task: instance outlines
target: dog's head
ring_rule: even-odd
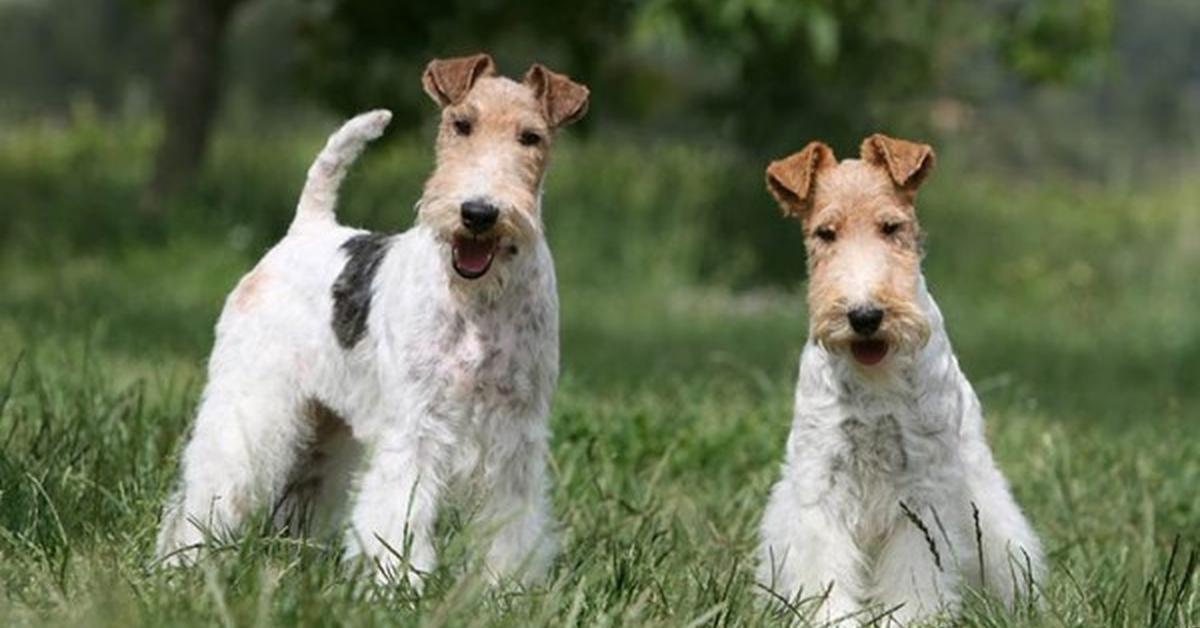
[[[589,93],[587,88],[536,63],[529,69],[520,83],[497,75],[491,56],[479,54],[466,57],[433,60],[423,74],[424,89],[442,109],[436,147],[436,165],[418,205],[418,220],[431,227],[445,245],[457,283],[468,283],[496,273],[496,268],[527,252],[533,239],[542,237],[540,196],[550,148],[557,130],[585,115]]]
[[[864,368],[880,364],[891,354],[915,351],[928,341],[931,326],[917,298],[920,285],[921,235],[914,208],[917,190],[934,167],[935,157],[932,147],[876,134],[863,141],[860,158],[838,162],[829,146],[815,141],[799,152],[770,164],[767,170],[767,187],[787,215],[803,223],[808,262],[810,331],[814,340],[831,351],[850,354]]]

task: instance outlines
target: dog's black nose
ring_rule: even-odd
[[[864,306],[855,308],[849,311],[847,315],[852,329],[857,333],[864,336],[868,336],[877,331],[884,317],[884,310],[873,306]]]
[[[487,231],[496,223],[500,209],[483,199],[476,198],[461,203],[461,219],[464,226],[473,233],[477,234]]]

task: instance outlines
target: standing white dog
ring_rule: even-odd
[[[803,222],[808,257],[810,336],[801,356],[792,428],[781,479],[773,488],[762,524],[760,582],[777,596],[792,601],[807,598],[821,601],[815,616],[822,621],[853,622],[884,612],[901,624],[956,610],[965,584],[987,590],[1010,606],[1033,592],[1043,573],[1040,544],[1012,496],[987,447],[979,401],[957,363],[939,311],[920,272],[920,233],[913,205],[917,189],[935,164],[931,147],[876,135],[863,142],[861,159],[837,162],[830,147],[816,142],[767,168],[767,186],[787,215]]]
[[[350,163],[387,125],[391,114],[380,110],[355,117],[333,135],[310,170],[291,230],[235,288],[222,313],[194,431],[183,455],[182,485],[167,507],[158,541],[158,554],[168,564],[191,560],[209,533],[232,533],[256,510],[274,507],[277,521],[299,527],[309,520],[334,521],[340,504],[349,504],[348,553],[377,566],[379,578],[405,577],[417,587],[436,562],[431,538],[439,500],[454,486],[476,499],[481,528],[491,533],[484,561],[493,579],[540,577],[556,549],[546,494],[547,421],[558,372],[558,307],[552,259],[542,233],[541,188],[554,132],[585,114],[589,91],[566,77],[535,64],[520,83],[498,76],[489,55],[431,61],[423,77],[424,89],[442,108],[435,169],[418,204],[417,225],[398,236],[376,234],[338,225],[334,213],[337,190]]]

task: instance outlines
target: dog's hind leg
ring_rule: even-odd
[[[965,575],[972,586],[988,592],[1011,609],[1022,600],[1036,599],[1044,576],[1044,563],[1040,541],[1013,497],[1006,479],[997,467],[986,441],[981,407],[973,391],[968,388],[965,392],[966,404],[961,428],[962,456],[972,521],[972,539],[969,551],[962,556]]]
[[[359,468],[364,448],[353,436],[345,420],[327,406],[315,399],[305,403],[305,417],[313,426],[313,438],[306,451],[301,454],[293,474],[280,498],[276,502],[272,516],[275,526],[294,536],[313,535],[323,537],[336,531],[345,518],[354,472]]]
[[[996,467],[987,448],[967,445],[965,449],[967,466],[966,477],[973,507],[974,539],[971,544],[974,551],[963,559],[974,585],[990,593],[1010,608],[1015,608],[1021,600],[1036,600],[1044,574],[1043,556],[1040,542],[1013,497],[1003,476]]]
[[[301,403],[293,389],[283,385],[271,386],[259,381],[256,386],[243,379],[224,378],[210,382],[203,395],[193,433],[183,455],[181,487],[167,505],[157,543],[157,556],[166,566],[189,562],[210,535],[226,535],[237,531],[249,515],[261,508],[269,507],[282,492],[293,471],[299,453],[312,438],[311,424],[303,418]]]

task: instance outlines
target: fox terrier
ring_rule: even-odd
[[[933,168],[935,157],[931,147],[874,134],[862,142],[861,158],[838,162],[829,146],[813,141],[801,151],[768,166],[766,184],[786,215],[802,222],[808,261],[809,338],[801,354],[792,425],[780,480],[773,486],[761,527],[759,584],[789,604],[805,597],[820,604],[814,614],[820,621],[847,623],[870,619],[862,614],[879,609],[894,622],[906,624],[957,610],[965,585],[988,591],[1011,607],[1023,596],[1031,596],[1044,571],[1039,541],[1014,500],[986,444],[980,401],[956,362],[941,314],[921,275],[922,241],[913,205],[918,188]]]
[[[389,111],[362,113],[335,132],[312,165],[290,231],[231,292],[219,320],[208,375],[192,434],[183,454],[181,486],[166,506],[156,552],[167,565],[192,561],[210,533],[234,533],[253,512],[273,508],[276,524],[302,530],[348,521],[344,538],[347,557],[371,566],[381,583],[402,577],[418,588],[436,563],[432,536],[439,502],[452,493],[467,498],[489,541],[481,556],[489,578],[531,581],[542,575],[557,548],[546,487],[548,418],[559,366],[558,306],[553,262],[543,232],[541,197],[549,151],[557,130],[585,115],[588,89],[536,63],[519,82],[499,76],[488,54],[432,61],[423,74],[423,88],[441,108],[434,169],[417,204],[417,221],[410,230],[390,236],[338,225],[334,212],[338,189],[350,164],[390,121]]]

